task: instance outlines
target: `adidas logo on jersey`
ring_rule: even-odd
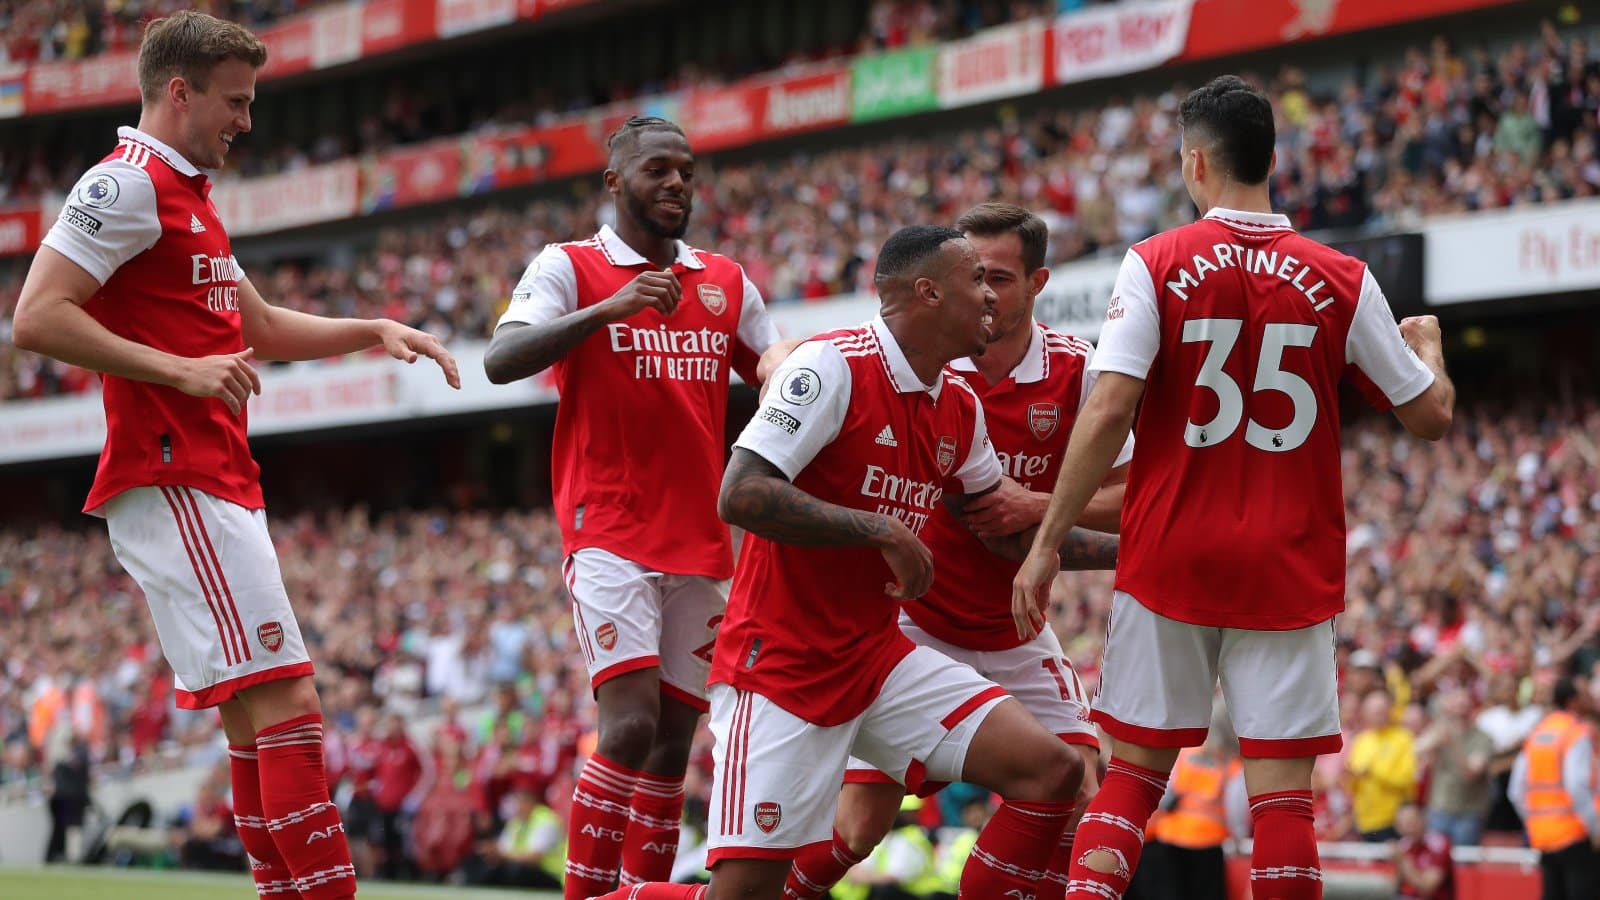
[[[205,225],[198,219],[197,215],[191,213],[191,233],[199,234],[206,231]]]
[[[891,427],[886,424],[875,439],[875,443],[889,447],[897,447],[898,443],[893,434]]]

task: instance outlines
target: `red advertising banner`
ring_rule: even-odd
[[[519,0],[437,0],[437,34],[441,39],[508,24],[519,17]]]
[[[268,61],[261,74],[262,79],[292,75],[312,69],[313,22],[308,18],[297,17],[266,29],[259,35],[268,48]]]
[[[1342,0],[1195,0],[1185,51],[1181,58],[1187,60],[1208,58],[1330,35],[1358,31],[1391,24],[1507,4],[1513,0]]]
[[[749,143],[759,138],[762,127],[762,89],[742,85],[727,87],[693,90],[682,103],[682,127],[691,137],[696,150],[707,151]]]
[[[437,36],[437,0],[367,0],[363,6],[360,56],[364,58],[387,52],[406,46],[432,40]]]
[[[39,112],[132,101],[138,98],[137,75],[137,55],[134,51],[104,54],[84,60],[44,63],[29,67],[27,90],[24,102],[26,112]]]
[[[219,216],[232,237],[271,232],[303,225],[354,217],[358,211],[360,196],[360,165],[354,161],[346,160],[276,175],[219,183],[211,194]]]
[[[362,181],[362,211],[370,212],[422,204],[459,196],[461,192],[463,172],[461,142],[446,141],[390,151],[384,157],[365,162]]]
[[[761,138],[846,124],[850,121],[852,105],[851,72],[847,65],[828,70],[767,83],[763,88],[762,105]]]
[[[14,255],[32,252],[38,245],[43,233],[42,211],[35,206],[0,211],[0,256]]]

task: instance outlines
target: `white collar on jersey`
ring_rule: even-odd
[[[1217,219],[1255,229],[1293,229],[1292,223],[1285,215],[1274,213],[1247,212],[1218,207],[1213,207],[1204,217],[1208,219]]]
[[[649,263],[646,259],[631,247],[608,225],[603,225],[598,234],[598,240],[602,251],[613,266],[628,267]],[[680,240],[675,242],[677,253],[676,262],[691,270],[700,270],[706,267],[693,248]]]
[[[146,133],[134,127],[122,126],[117,129],[118,139],[134,141],[143,145],[160,157],[170,166],[179,173],[191,177],[202,174],[201,171],[175,150]]]
[[[1045,378],[1048,368],[1048,351],[1045,345],[1044,327],[1035,320],[1031,322],[1033,331],[1027,350],[1022,358],[1010,373],[1010,377],[1018,384],[1028,384],[1040,382]],[[977,367],[969,356],[950,363],[950,368],[963,372],[977,372]]]
[[[869,324],[881,349],[881,354],[896,389],[901,393],[926,392],[937,402],[944,382],[942,370],[932,385],[924,384],[906,358],[900,346],[881,315],[873,317]]]

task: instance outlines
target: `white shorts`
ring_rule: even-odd
[[[574,620],[593,689],[615,676],[659,666],[662,693],[701,710],[707,710],[706,685],[717,628],[726,607],[726,584],[707,577],[658,573],[600,548],[582,548],[569,556],[562,569],[573,600]]]
[[[1155,613],[1124,592],[1114,592],[1099,691],[1093,703],[1092,719],[1114,738],[1149,747],[1196,747],[1204,742],[1211,719],[1218,678],[1244,757],[1296,758],[1337,752],[1341,747],[1335,662],[1335,638],[1331,620],[1296,630],[1264,631],[1201,626],[1176,621]]]
[[[1006,698],[1004,691],[969,668],[925,647],[917,647],[894,667],[873,703],[855,720],[826,728],[801,719],[761,695],[722,684],[712,685],[710,726],[714,741],[714,772],[708,823],[709,866],[725,858],[792,859],[806,846],[831,840],[835,811],[847,760],[852,753],[903,780],[909,768],[923,769],[930,780],[959,781],[972,738],[991,709]]]
[[[1098,733],[1089,718],[1089,701],[1072,664],[1065,656],[1058,639],[1052,630],[1046,629],[1029,642],[1014,648],[998,651],[973,650],[945,642],[929,634],[902,612],[899,623],[902,632],[918,645],[930,648],[971,668],[1000,687],[1017,700],[1046,728],[1070,744],[1082,744],[1099,750]],[[895,778],[858,758],[851,757],[845,779],[846,783],[879,783],[894,781],[904,784],[913,792],[926,796],[936,792],[944,786],[943,782],[906,783],[902,778]]]
[[[144,591],[165,657],[175,673],[177,706],[188,709],[209,708],[232,698],[240,689],[271,680],[311,675],[313,668],[284,587],[275,550],[268,533],[264,510],[249,510],[196,489],[182,486],[146,486],[123,491],[103,507],[115,556]]]

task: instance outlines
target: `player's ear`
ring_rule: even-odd
[[[613,168],[607,168],[603,174],[603,182],[607,192],[614,195],[620,193],[621,187],[621,175],[619,171]]]
[[[916,279],[913,288],[920,302],[929,306],[937,306],[940,301],[940,295],[938,287],[933,278],[927,276],[923,276]]]
[[[1031,293],[1035,296],[1041,292],[1047,283],[1050,277],[1050,270],[1046,266],[1041,266],[1033,271],[1029,276]]]
[[[1275,171],[1276,167],[1276,161],[1277,157],[1276,150],[1274,149],[1269,160],[1268,176],[1270,177]]]
[[[175,106],[182,108],[188,104],[190,97],[190,84],[181,76],[173,76],[169,81],[167,88],[169,98]]]

